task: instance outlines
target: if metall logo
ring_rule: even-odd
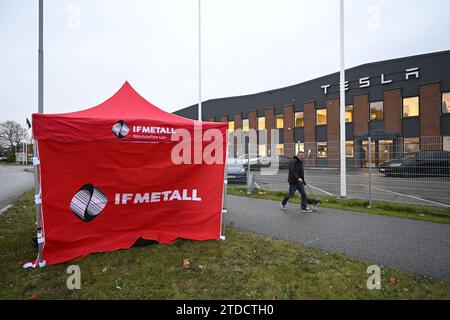
[[[112,128],[113,133],[120,139],[121,138],[125,137],[130,132],[130,128],[128,126],[123,120],[120,120],[114,124]]]
[[[85,222],[89,222],[93,220],[102,212],[105,207],[107,203],[107,198],[103,192],[92,184],[88,183],[84,185],[76,192],[71,201],[70,206],[71,211],[80,219]]]

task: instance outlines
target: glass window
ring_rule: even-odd
[[[276,128],[281,129],[284,127],[284,120],[283,115],[276,115]]]
[[[443,114],[447,114],[450,113],[450,92],[447,92],[442,94],[442,112]]]
[[[249,130],[249,119],[243,119],[243,132],[248,132]]]
[[[345,144],[345,149],[346,157],[354,157],[354,142],[352,141],[346,141]]]
[[[317,109],[316,112],[316,125],[326,125],[327,123],[327,110],[325,109]]]
[[[302,112],[295,112],[295,127],[304,127],[304,113]]]
[[[259,145],[258,146],[258,152],[259,156],[261,156],[266,157],[267,155],[267,148],[265,144],[261,144]]]
[[[295,144],[295,154],[296,154],[300,151],[304,152],[304,143],[298,142],[299,143]]]
[[[370,120],[383,120],[383,101],[380,101],[376,102],[371,102],[370,105]]]
[[[443,150],[446,151],[450,151],[450,136],[444,136],[443,139]]]
[[[277,155],[284,155],[284,144],[277,144],[276,147]]]
[[[345,112],[345,121],[346,123],[350,123],[353,122],[353,105],[348,105],[347,107],[346,105]]]
[[[317,145],[317,157],[320,158],[327,158],[328,154],[327,146],[327,142],[318,142]]]
[[[229,132],[233,132],[235,129],[234,121],[229,121],[228,126],[228,128]]]
[[[404,98],[403,101],[403,116],[404,118],[416,116],[419,116],[419,97],[412,97],[408,98]]]
[[[265,117],[258,117],[258,130],[265,130]]]
[[[419,137],[416,138],[404,138],[404,152],[405,154],[410,153],[415,153],[420,151]]]

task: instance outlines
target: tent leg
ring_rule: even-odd
[[[220,240],[224,240],[226,239],[225,232],[225,223],[223,217],[223,215],[227,213],[226,203],[227,193],[227,188],[228,184],[227,177],[227,165],[225,165],[224,187],[223,196],[221,219],[221,233]]]
[[[33,139],[33,159],[34,173],[35,195],[36,221],[37,231],[38,254],[35,265],[42,267],[45,265],[45,261],[42,260],[43,250],[44,237],[42,225],[41,205],[42,205],[41,193],[40,176],[40,165],[38,148],[38,144],[37,140]]]
[[[225,225],[223,217],[227,212],[227,208],[226,204],[227,198],[227,190],[228,184],[227,173],[228,153],[228,142],[227,140],[226,147],[225,159],[224,178],[223,195],[222,204],[221,221],[221,225],[220,240],[224,240],[226,239],[225,232]]]

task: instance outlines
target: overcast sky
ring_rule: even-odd
[[[198,0],[44,0],[44,35],[45,69],[44,113],[55,113],[75,111],[99,104],[108,98],[127,80],[149,101],[167,111],[171,112],[196,103],[198,98]],[[294,84],[339,71],[339,0],[202,0],[203,84],[203,100],[258,92]],[[369,62],[450,49],[449,20],[450,0],[345,0],[346,46],[346,66],[350,67]],[[37,111],[38,15],[38,0],[0,0],[0,121],[13,120],[24,122],[24,118]]]

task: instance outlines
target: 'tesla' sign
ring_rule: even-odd
[[[417,79],[419,78],[419,70],[418,66],[413,68],[407,69],[405,71],[405,80],[409,80],[412,76],[413,77]],[[359,79],[359,88],[366,88],[371,86],[371,78],[369,77],[364,77]],[[386,79],[384,74],[380,75],[381,80],[381,84],[384,85],[392,83],[394,81],[391,79]],[[321,87],[324,91],[324,95],[328,94],[328,88],[332,86],[329,84],[321,86]],[[344,88],[345,86],[345,91],[349,90],[349,81],[345,81]]]

